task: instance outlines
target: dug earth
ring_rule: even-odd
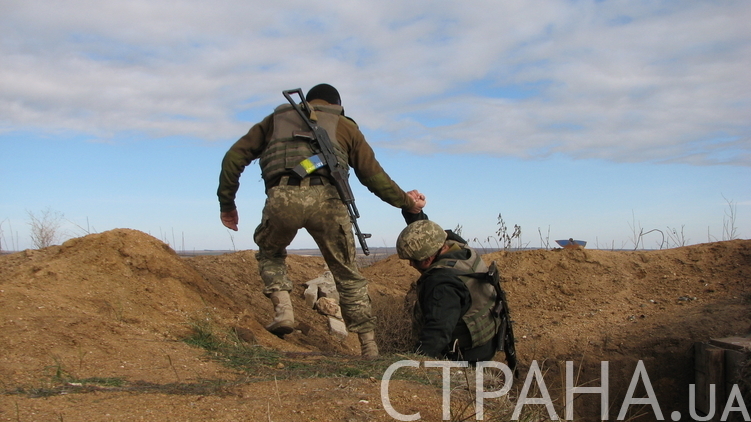
[[[386,368],[397,361],[421,358],[398,346],[395,318],[409,326],[402,304],[418,273],[393,255],[363,268],[379,323],[378,340],[384,355],[375,361],[361,360],[356,335],[341,337],[329,332],[328,318],[306,304],[303,282],[320,277],[326,270],[322,258],[290,255],[289,261],[298,330],[281,340],[262,327],[272,319],[271,302],[263,296],[253,250],[214,256],[181,257],[160,240],[132,229],[118,229],[69,240],[62,245],[0,256],[0,421],[393,421],[384,407],[381,379]],[[609,417],[615,421],[639,360],[644,367],[667,420],[674,410],[688,416],[688,385],[694,382],[693,346],[713,338],[751,334],[751,240],[731,240],[664,250],[630,252],[578,249],[503,251],[483,255],[486,262],[497,261],[513,318],[521,372],[504,398],[486,399],[485,420],[508,420],[533,361],[539,366],[556,413],[563,420],[566,361],[574,362],[577,386],[599,386],[601,362],[609,361]],[[440,370],[422,369],[390,382],[388,402],[403,415],[419,413],[423,421],[441,421],[443,408]],[[451,415],[457,420],[474,420],[474,403],[462,398],[460,369],[452,379]],[[575,402],[575,420],[600,420],[600,396],[583,393]],[[627,414],[631,421],[655,420],[651,407],[633,405]],[[525,405],[527,420],[549,420],[544,405]],[[747,384],[740,386],[749,404]],[[502,351],[494,359],[505,361]]]

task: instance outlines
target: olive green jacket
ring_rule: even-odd
[[[414,202],[386,173],[376,159],[375,154],[354,121],[342,114],[337,123],[335,136],[329,133],[332,141],[337,142],[340,148],[346,152],[348,164],[362,184],[382,200],[397,208],[408,209],[414,207]],[[235,209],[235,197],[240,185],[239,180],[244,169],[254,160],[260,157],[272,139],[274,132],[274,114],[271,114],[255,125],[228,150],[223,159],[217,192],[221,212],[231,211]],[[328,104],[321,100],[314,100],[309,103],[313,106]]]

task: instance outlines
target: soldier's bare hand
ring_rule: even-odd
[[[407,195],[414,200],[415,204],[411,209],[407,210],[409,212],[415,214],[419,213],[426,205],[427,201],[425,195],[416,190],[407,191]]]
[[[223,225],[228,228],[234,231],[238,231],[238,226],[239,218],[237,210],[235,210],[220,213],[220,218]]]

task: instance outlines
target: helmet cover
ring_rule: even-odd
[[[418,261],[422,261],[434,255],[443,245],[446,240],[447,236],[446,232],[435,222],[428,220],[419,220],[408,225],[400,234],[397,240],[396,248],[399,258]]]

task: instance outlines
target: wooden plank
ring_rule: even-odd
[[[751,351],[751,338],[747,337],[729,337],[725,338],[715,339],[710,339],[710,344],[726,349],[735,350],[746,350]]]
[[[725,391],[729,394],[735,384],[741,383],[740,374],[743,365],[748,357],[749,353],[735,350],[725,350],[725,357],[724,368],[725,372],[724,376],[725,380]]]
[[[715,405],[715,416],[719,416],[717,412],[718,406],[725,404],[722,400],[725,396],[725,392],[724,349],[707,343],[695,343],[695,372],[696,394],[696,409],[705,414],[708,414],[710,407],[709,384],[715,384],[715,397],[713,398]]]

